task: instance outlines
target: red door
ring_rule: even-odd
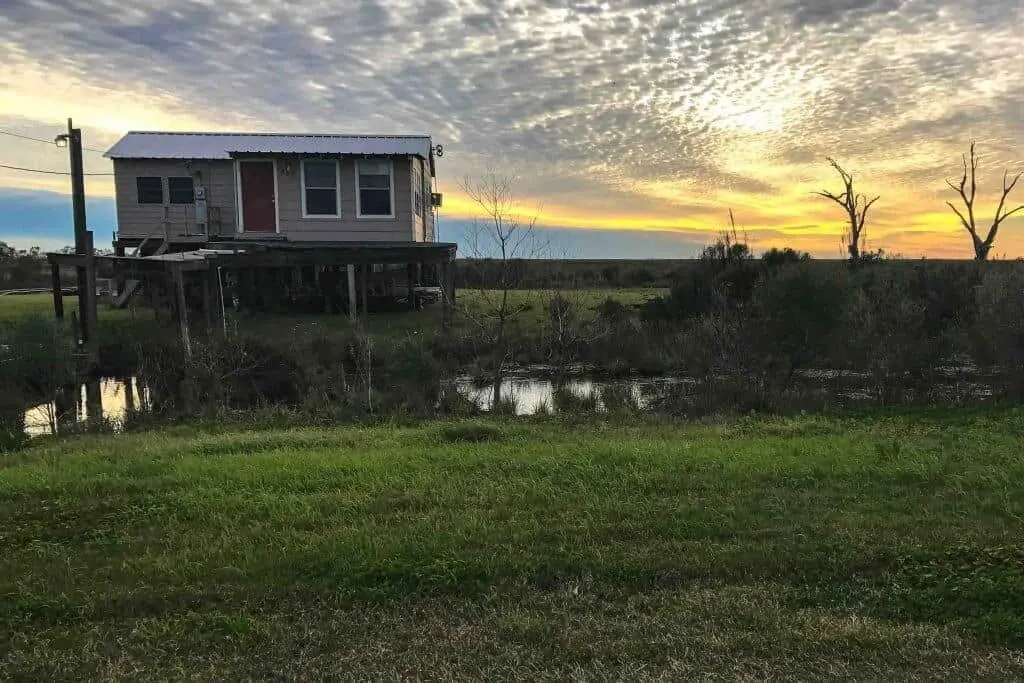
[[[276,232],[276,205],[274,174],[274,163],[267,161],[246,161],[240,163],[243,229],[247,232]]]

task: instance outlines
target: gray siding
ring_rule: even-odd
[[[280,233],[292,240],[321,241],[413,241],[413,231],[411,184],[412,168],[411,157],[395,158],[393,163],[394,205],[394,218],[358,218],[356,199],[356,160],[352,158],[341,158],[341,172],[340,181],[341,199],[340,218],[302,218],[301,157],[279,157],[277,162],[279,227]]]
[[[419,209],[419,213],[414,213],[414,222],[413,226],[415,235],[414,240],[420,242],[425,241],[424,201],[424,197],[421,196],[421,203]],[[412,165],[413,174],[412,178],[413,196],[415,196],[416,188],[418,188],[421,195],[423,191],[423,165],[422,160],[414,157]],[[413,201],[413,211],[416,211],[415,201]],[[425,198],[429,202],[429,196]]]
[[[424,201],[425,213],[424,241],[429,242],[436,242],[437,238],[435,230],[434,209],[431,204],[431,194],[435,191],[433,185],[433,179],[430,175],[429,161],[420,160],[423,168],[423,173],[426,180]]]
[[[206,188],[208,211],[208,233],[212,235],[229,234],[235,232],[235,188],[233,163],[228,161],[136,160],[114,160],[117,223],[120,236],[162,236],[166,233],[172,237],[203,234],[196,222],[194,205],[168,204],[167,178],[192,176],[197,184]],[[164,205],[138,203],[136,178],[145,176],[162,177],[164,185]]]
[[[340,185],[341,207],[339,218],[302,217],[301,156],[277,156],[276,160],[277,174],[277,204],[279,233],[293,241],[410,241],[415,239],[412,191],[414,165],[423,164],[418,157],[397,157],[393,161],[395,218],[359,218],[357,214],[356,159],[349,157],[340,158]],[[206,187],[210,235],[234,235],[237,229],[235,165],[234,161],[114,160],[118,229],[120,236],[163,236],[167,232],[171,237],[201,234],[196,222],[194,205],[138,204],[136,178],[142,176],[156,176],[164,179],[165,203],[167,198],[166,177],[197,176],[197,184]]]

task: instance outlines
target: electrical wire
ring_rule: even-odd
[[[0,168],[21,171],[45,174],[70,176],[71,172],[36,169],[0,164]],[[113,176],[113,173],[84,173],[83,176]]]
[[[53,140],[45,140],[40,137],[34,137],[30,135],[24,135],[21,133],[16,133],[11,130],[0,130],[0,135],[9,135],[12,137],[19,137],[25,140],[31,140],[34,142],[41,142],[44,144],[53,144]],[[96,150],[96,148],[90,147],[82,147],[82,150],[89,152],[94,152],[98,155],[105,154],[102,150]]]

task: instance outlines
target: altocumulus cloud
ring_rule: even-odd
[[[427,132],[446,145],[445,176],[449,179],[493,166],[518,172],[525,195],[563,213],[562,220],[597,212],[611,216],[676,217],[704,222],[733,204],[746,212],[755,228],[779,230],[827,218],[830,209],[806,199],[828,176],[820,161],[827,154],[838,156],[881,187],[933,202],[966,140],[976,136],[989,151],[988,162],[1011,162],[1024,140],[1024,72],[1018,52],[1024,41],[1024,5],[1017,0],[711,0],[683,2],[640,0],[557,2],[550,0],[353,0],[333,3],[224,0],[6,0],[0,22],[0,93],[45,89],[38,75],[55,72],[96,94],[139,93],[181,126],[368,132]],[[54,117],[52,111],[13,111],[0,105],[0,124],[19,125],[24,130]],[[59,104],[61,96],[49,91],[42,98]]]

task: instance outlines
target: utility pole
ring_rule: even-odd
[[[96,321],[95,266],[93,250],[92,236],[87,229],[81,130],[73,127],[72,119],[68,118],[68,133],[59,137],[67,142],[69,150],[71,175],[73,212],[76,254],[85,257],[84,264],[77,267],[77,272],[79,299],[79,315],[81,330],[82,344],[88,349],[93,341]]]

